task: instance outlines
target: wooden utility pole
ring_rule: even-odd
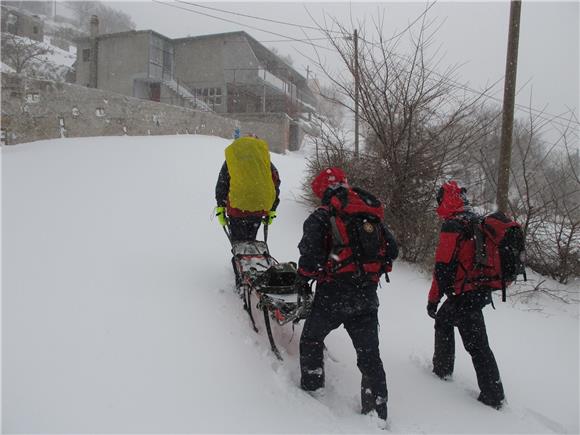
[[[510,172],[512,141],[516,83],[519,34],[521,9],[521,0],[511,0],[510,13],[510,20],[506,61],[506,71],[505,76],[502,120],[501,143],[499,162],[497,194],[496,199],[498,210],[505,213],[508,209],[509,178]]]
[[[355,90],[354,88],[355,118],[355,157],[359,157],[359,73],[358,50],[358,32],[355,28],[353,37],[354,49],[354,82]]]
[[[266,70],[264,67],[263,89],[262,108],[262,112],[266,113]]]

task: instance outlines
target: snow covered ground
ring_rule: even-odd
[[[299,389],[298,344],[301,326],[274,331],[286,361],[278,362],[270,352],[265,332],[253,333],[234,289],[227,240],[213,216],[214,188],[227,140],[205,136],[110,137],[52,140],[2,148],[2,430],[9,433],[380,433],[377,417],[359,415],[358,386],[360,379],[351,342],[342,327],[328,336],[327,385],[325,396],[315,399]],[[534,300],[534,305],[496,302],[497,309],[485,308],[488,332],[499,365],[509,403],[500,413],[475,401],[477,386],[471,362],[458,339],[456,371],[452,382],[442,382],[430,374],[433,322],[424,312],[430,279],[411,265],[399,262],[380,290],[381,349],[390,392],[388,432],[397,433],[579,433],[579,337],[578,304],[566,305],[548,300]],[[302,223],[309,210],[298,202],[305,156],[298,153],[272,157],[283,178],[279,216],[270,231],[270,250],[281,261],[296,260]]]
[[[45,36],[43,42],[38,42],[22,36],[15,36],[16,39],[20,40],[25,44],[36,45],[45,49],[52,50],[48,53],[31,59],[26,65],[24,72],[31,77],[59,81],[64,81],[66,75],[72,68],[72,66],[76,60],[76,48],[71,52],[63,50],[58,47],[51,45],[51,37]],[[0,69],[3,72],[14,72],[14,67],[1,62]]]

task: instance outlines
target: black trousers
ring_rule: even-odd
[[[486,401],[492,403],[500,403],[504,398],[504,391],[495,357],[489,345],[482,308],[491,300],[490,292],[471,292],[448,298],[438,310],[435,321],[435,347],[433,359],[433,373],[443,378],[452,374],[454,369],[455,351],[454,327],[458,329],[465,349],[471,356],[482,398]]]
[[[385,373],[379,351],[378,324],[378,300],[376,292],[376,284],[368,284],[360,287],[347,283],[334,282],[318,285],[311,313],[305,322],[300,341],[301,387],[306,390],[315,390],[324,386],[325,379],[323,358],[324,340],[331,331],[343,324],[350,337],[355,348],[357,356],[357,365],[362,375],[361,384],[361,392],[363,396],[363,411],[365,411],[365,395],[370,397],[376,406],[380,416],[379,406],[384,406],[384,418],[386,418],[386,404],[388,396]]]
[[[256,240],[257,233],[262,221],[262,217],[245,217],[235,218],[229,217],[229,224],[231,235],[232,241],[250,241]]]

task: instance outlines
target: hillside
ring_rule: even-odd
[[[328,336],[327,385],[325,395],[316,399],[299,389],[298,344],[301,326],[275,331],[285,362],[274,359],[263,330],[255,335],[234,291],[228,242],[213,215],[215,182],[228,141],[217,137],[183,136],[78,138],[46,141],[2,148],[2,431],[17,433],[381,433],[379,420],[358,414],[360,376],[350,340],[342,327]],[[397,433],[578,433],[579,337],[578,306],[537,297],[525,302],[496,303],[497,309],[485,308],[488,331],[502,376],[509,404],[499,413],[475,401],[477,386],[471,362],[458,339],[456,371],[452,382],[442,382],[430,373],[434,322],[424,313],[430,278],[411,265],[398,261],[388,283],[380,288],[381,353],[386,370],[390,396],[388,432]],[[302,223],[309,210],[299,202],[304,154],[272,155],[282,177],[280,214],[269,233],[271,253],[281,261],[297,260]]]

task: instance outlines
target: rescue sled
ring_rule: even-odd
[[[256,309],[263,313],[265,327],[267,332],[272,351],[279,360],[283,360],[272,335],[271,320],[279,325],[283,325],[303,319],[307,308],[302,302],[301,297],[294,291],[294,284],[297,272],[297,265],[293,262],[281,263],[271,256],[267,244],[267,226],[264,226],[264,241],[246,241],[232,242],[228,229],[223,227],[231,244],[236,280],[236,288],[241,297],[255,332],[259,332],[255,322],[251,300],[252,293],[256,296],[257,302]]]

